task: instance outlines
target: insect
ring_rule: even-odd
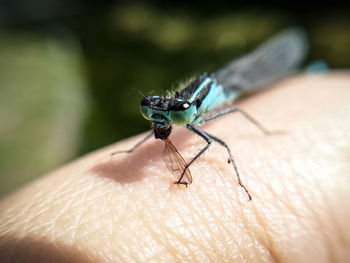
[[[268,130],[246,112],[236,107],[229,107],[221,111],[215,112],[220,107],[227,104],[231,104],[237,99],[250,93],[256,92],[296,70],[303,60],[307,51],[307,40],[303,30],[292,28],[284,31],[272,38],[252,52],[235,60],[212,74],[204,73],[197,76],[182,90],[175,91],[171,97],[151,96],[145,96],[141,102],[140,110],[143,117],[151,122],[152,132],[131,149],[123,152],[131,152],[154,135],[155,139],[162,139],[166,145],[162,155],[168,168],[176,178],[176,184],[188,185],[192,183],[192,178],[189,168],[210,146],[213,141],[224,147],[228,154],[228,163],[232,164],[239,185],[244,189],[250,201],[251,196],[241,180],[238,169],[229,146],[221,139],[199,128],[203,124],[222,116],[232,113],[240,113],[265,134],[269,134]],[[187,164],[169,138],[173,124],[180,125],[185,125],[188,129],[202,138],[207,143]],[[120,153],[120,151],[112,154]]]

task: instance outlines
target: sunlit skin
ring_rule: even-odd
[[[184,190],[171,183],[172,177],[164,166],[161,154],[164,144],[161,140],[150,140],[129,155],[116,158],[109,156],[111,152],[132,147],[145,135],[141,135],[100,150],[47,174],[0,202],[0,262],[213,262],[347,262],[350,257],[350,211],[349,206],[350,188],[350,117],[350,74],[345,72],[322,75],[303,75],[288,79],[275,85],[270,89],[242,100],[236,105],[250,113],[272,129],[285,130],[285,135],[271,136],[263,135],[241,116],[232,114],[218,119],[205,126],[207,130],[218,135],[230,144],[245,180],[254,198],[247,203],[245,193],[237,184],[230,165],[222,161],[226,155],[219,146],[213,146],[208,153],[194,164],[192,171],[193,183]],[[183,128],[174,128],[170,137],[185,159],[190,158],[203,144],[202,140]]]

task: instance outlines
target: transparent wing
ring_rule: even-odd
[[[169,139],[168,138],[164,140],[165,146],[162,153],[164,162],[168,169],[174,176],[176,180],[177,183],[180,179],[185,168],[187,164],[186,162]],[[191,184],[192,182],[192,178],[191,173],[189,169],[187,169],[182,178],[180,182],[180,183],[185,184]]]
[[[224,88],[226,94],[237,91],[243,95],[245,93],[255,92],[259,89],[293,72],[302,62],[306,55],[308,48],[308,43],[306,35],[301,29],[295,28],[290,28],[273,37],[251,53],[233,61],[215,73],[213,74],[217,80]]]

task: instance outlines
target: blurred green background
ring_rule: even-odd
[[[340,2],[318,3],[309,2],[309,7],[300,5],[278,6],[268,2],[233,1],[229,3],[217,1],[213,2],[187,1],[168,2],[158,1],[99,1],[14,0],[0,2],[0,185],[0,198],[34,178],[88,152],[149,129],[149,123],[139,115],[139,104],[141,97],[133,88],[145,94],[164,94],[165,90],[175,87],[180,81],[202,71],[213,71],[235,57],[244,54],[273,34],[289,26],[299,26],[305,29],[310,38],[310,52],[307,62],[318,59],[324,60],[333,68],[348,68],[350,64],[350,9]]]

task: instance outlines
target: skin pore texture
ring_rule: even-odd
[[[83,157],[38,179],[0,202],[0,262],[346,262],[350,257],[350,190],[350,72],[334,72],[332,73],[294,76],[273,85],[270,89],[241,100],[237,104],[271,130],[283,130],[283,134],[265,136],[238,113],[222,117],[200,128],[224,140],[231,148],[243,182],[252,196],[252,201],[248,201],[244,190],[238,186],[232,166],[227,163],[227,151],[216,143],[190,167],[194,182],[187,188],[172,184],[175,180],[162,161],[163,142],[152,138],[130,154],[109,155],[115,151],[129,149],[142,138],[145,134],[120,142]],[[186,161],[190,160],[205,144],[203,140],[182,127],[174,127],[170,138]]]

